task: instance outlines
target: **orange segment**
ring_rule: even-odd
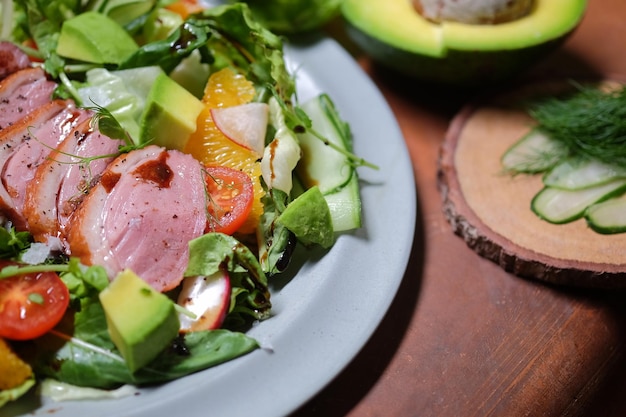
[[[32,376],[32,371],[29,365],[21,360],[11,349],[7,342],[0,338],[0,390],[8,390],[19,386]]]
[[[212,74],[205,88],[204,95],[202,101],[211,107],[225,107],[239,105],[249,102],[254,98],[255,90],[253,83],[246,79],[244,75],[235,73],[232,69],[226,68]]]
[[[164,7],[178,14],[185,20],[188,16],[192,14],[201,12],[204,8],[194,0],[179,0],[175,2]]]
[[[243,233],[252,233],[258,225],[263,211],[261,198],[264,194],[260,179],[261,175],[261,169],[258,157],[255,153],[230,140],[219,131],[212,119],[210,112],[211,108],[226,107],[244,104],[251,101],[254,97],[255,93],[254,85],[242,75],[236,73],[230,69],[226,68],[211,75],[207,84],[202,102],[205,103],[205,107],[198,117],[197,129],[191,136],[184,150],[206,165],[216,165],[225,166],[246,172],[253,180],[254,190],[254,199],[251,211],[246,221],[238,232]]]

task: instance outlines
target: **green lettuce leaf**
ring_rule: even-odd
[[[244,334],[227,330],[215,330],[188,333],[174,342],[171,347],[163,352],[150,364],[134,373],[130,371],[109,337],[104,313],[100,304],[95,301],[91,303],[83,303],[82,311],[75,313],[73,330],[71,317],[54,331],[33,341],[23,342],[19,348],[22,355],[31,365],[38,376],[53,378],[72,385],[97,388],[110,389],[126,384],[130,384],[139,386],[165,382],[211,367],[238,357],[258,348],[257,342]]]
[[[11,228],[0,227],[0,259],[10,259],[17,258],[20,253],[21,253],[29,247],[32,241],[31,233],[25,232],[17,232],[14,228],[10,227]]]
[[[161,66],[165,72],[169,73],[196,50],[200,52],[202,62],[210,64],[213,71],[229,66],[244,75],[257,86],[259,101],[266,101],[271,96],[269,86],[279,92],[286,99],[291,97],[295,90],[295,83],[285,67],[282,39],[269,31],[252,18],[249,8],[244,4],[236,4],[213,7],[190,17],[165,39],[142,44],[137,51],[117,68],[124,69],[156,65]]]
[[[35,378],[33,377],[28,379],[23,383],[19,386],[11,389],[5,390],[0,390],[0,407],[1,407],[10,401],[13,401],[19,398],[23,395],[30,390],[30,388],[34,386],[35,382]]]
[[[247,314],[258,321],[269,317],[271,306],[270,295],[265,274],[258,260],[250,249],[233,237],[222,233],[209,233],[189,242],[190,256],[185,276],[208,276],[225,269],[230,277],[234,295],[231,299],[231,309],[229,314],[234,312]]]
[[[248,4],[256,18],[271,30],[277,33],[294,34],[311,31],[321,27],[332,19],[339,15],[342,0],[239,0]]]
[[[257,233],[259,242],[259,247],[261,263],[263,270],[270,276],[284,271],[287,267],[291,258],[291,254],[296,244],[296,239],[294,234],[281,224],[275,221],[285,209],[289,199],[289,195],[277,189],[272,189],[262,197],[264,209]]]
[[[219,6],[205,10],[198,18],[203,20],[211,26],[213,33],[210,42],[209,48],[215,60],[214,66],[218,69],[227,66],[236,68],[258,87],[260,95],[265,97],[262,101],[268,101],[272,92],[266,88],[273,86],[283,99],[290,100],[295,91],[295,83],[285,66],[282,38],[274,34],[255,19],[246,4],[239,3],[232,5]]]

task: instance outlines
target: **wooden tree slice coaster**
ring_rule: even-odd
[[[531,199],[542,187],[541,175],[519,175],[514,177],[503,172],[500,159],[504,152],[528,131],[534,122],[521,106],[525,99],[553,94],[572,87],[565,80],[523,86],[509,93],[467,106],[453,119],[441,149],[438,171],[438,184],[443,200],[443,210],[455,233],[463,238],[468,245],[480,255],[495,262],[507,271],[520,276],[565,285],[600,288],[615,288],[626,287],[626,234],[602,235],[591,230],[583,219],[564,225],[555,225],[539,219],[530,209]]]

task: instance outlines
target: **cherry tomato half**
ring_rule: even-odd
[[[207,177],[206,182],[209,195],[208,209],[209,217],[207,227],[207,231],[212,232],[219,232],[227,234],[233,234],[244,223],[252,208],[254,192],[253,184],[251,178],[244,172],[223,166],[206,167]]]
[[[41,273],[26,274],[0,279],[0,336],[8,339],[21,340],[33,339],[44,334],[54,327],[62,318],[68,306],[70,297],[66,286],[55,272],[43,272]],[[0,262],[0,268],[11,264],[6,262]]]

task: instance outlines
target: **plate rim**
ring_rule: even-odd
[[[386,100],[375,84],[341,45],[329,37],[323,36],[305,45],[286,44],[286,57],[295,59],[299,71],[310,75],[318,85],[349,82],[346,86],[355,97],[345,97],[345,92],[327,91],[337,106],[339,113],[353,115],[355,110],[347,108],[354,102],[357,107],[370,106],[367,110],[377,112],[378,123],[368,119],[368,129],[384,130],[387,149],[383,153],[386,159],[379,172],[359,170],[360,179],[365,182],[362,188],[364,208],[364,229],[341,235],[329,254],[304,265],[294,279],[272,296],[278,311],[274,317],[254,327],[249,333],[260,341],[261,349],[227,363],[154,388],[137,390],[137,395],[116,400],[48,402],[35,409],[22,410],[23,414],[7,414],[12,416],[49,414],[52,409],[57,417],[70,416],[93,405],[91,416],[110,415],[141,417],[181,412],[181,404],[187,417],[203,415],[209,410],[218,415],[247,416],[253,413],[259,416],[287,415],[303,405],[333,380],[351,361],[369,340],[392,304],[408,265],[416,223],[416,185],[411,162],[401,130]],[[347,289],[341,286],[341,294],[334,294],[334,284],[329,286],[329,275],[345,270],[332,255],[352,254],[354,248],[361,250],[377,249],[368,262],[380,261],[385,264],[377,272],[386,278],[371,281],[368,287],[355,292],[367,299],[339,305]],[[385,200],[385,205],[403,207],[393,220],[401,219],[402,225],[394,225],[388,236],[383,236],[390,241],[389,247],[380,247],[378,241],[371,243],[388,217],[375,212],[376,206],[367,207],[380,198]],[[284,299],[292,296],[292,302],[314,303],[292,293],[301,283],[304,288],[315,290],[313,296],[333,301],[324,306],[333,311],[285,306]],[[218,400],[233,390],[223,386],[247,369],[251,371],[242,385],[235,388],[244,390],[245,399],[235,399],[227,404],[206,404],[212,399],[204,394],[203,386]],[[360,262],[350,258],[347,277],[336,283],[346,287],[356,277],[348,272],[357,273]],[[283,341],[285,335],[305,336],[315,346]],[[315,319],[305,331],[295,326],[309,315]],[[359,148],[369,149],[372,145],[359,140],[355,132],[355,152],[360,155]],[[295,312],[293,322],[279,313],[286,308]],[[304,371],[285,379],[284,366],[291,370]],[[320,282],[303,281],[309,274],[322,276]],[[368,319],[361,327],[349,321],[361,317]],[[347,118],[354,131],[359,131],[361,125]],[[272,333],[279,324],[286,326],[287,331]],[[311,356],[311,349],[318,349],[317,356]],[[141,402],[142,397],[151,402],[149,406]],[[140,405],[135,409],[129,410],[138,400]],[[283,367],[283,371],[275,368],[276,362]],[[0,410],[2,415],[7,411],[8,405]],[[328,342],[336,343],[334,351]],[[303,356],[311,365],[302,363]]]

